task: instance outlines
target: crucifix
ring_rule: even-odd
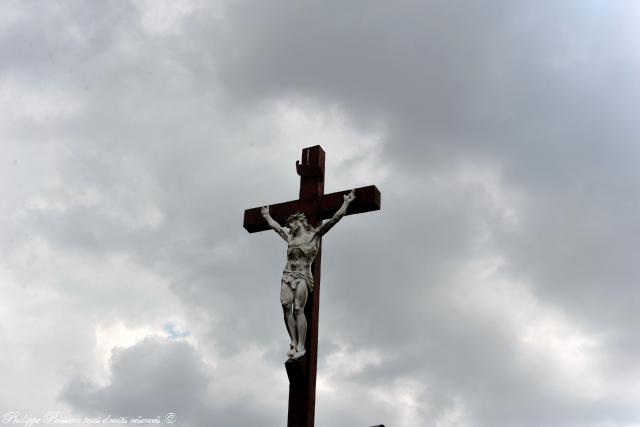
[[[325,152],[319,145],[302,149],[302,161],[296,161],[296,170],[300,178],[299,200],[244,210],[243,226],[250,233],[274,229],[287,243],[287,261],[281,282],[281,299],[285,322],[291,341],[285,364],[290,383],[287,427],[314,427],[320,285],[321,245],[322,236],[345,215],[368,212],[380,209],[381,195],[374,185],[324,195]]]

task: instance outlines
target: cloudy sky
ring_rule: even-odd
[[[304,147],[321,144],[327,154],[326,192],[373,184],[382,191],[382,211],[344,218],[324,239],[316,426],[351,427],[384,423],[389,427],[640,427],[639,249],[640,219],[640,126],[636,114],[640,91],[640,4],[634,0],[495,1],[177,1],[7,1],[0,2],[0,290],[0,376],[0,415],[12,411],[35,418],[52,411],[63,417],[162,417],[175,412],[178,427],[285,426],[288,384],[283,365],[288,342],[279,304],[279,282],[285,255],[283,241],[273,232],[249,234],[241,226],[243,209],[297,198],[295,163]]]

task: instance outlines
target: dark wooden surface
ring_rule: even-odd
[[[290,383],[292,385],[297,386],[295,387],[303,386],[308,379],[307,366],[304,360],[293,360],[291,359],[285,362],[285,366]]]
[[[312,266],[312,271],[314,278],[314,290],[309,294],[305,310],[305,314],[307,321],[307,333],[305,345],[307,353],[300,361],[302,365],[302,370],[306,375],[303,382],[299,385],[290,381],[288,415],[287,427],[314,427],[317,362],[318,326],[320,291],[322,240],[320,238],[319,249]],[[324,184],[325,154],[320,145],[303,149],[301,162],[297,164],[297,171],[300,176],[300,186],[298,206],[313,206],[314,202],[324,195]],[[316,209],[304,212],[310,225],[317,226],[322,222]],[[301,210],[294,207],[293,213]],[[306,175],[305,171],[315,171]]]
[[[346,190],[328,194],[318,198],[312,199],[311,198],[291,201],[269,205],[270,213],[273,219],[284,226],[287,218],[292,214],[298,212],[304,213],[307,218],[313,215],[319,220],[325,220],[331,218],[343,203],[343,196],[349,193],[350,190]],[[355,193],[356,198],[349,206],[346,215],[358,214],[378,210],[381,208],[381,198],[380,191],[373,185],[369,186],[356,188]],[[251,233],[269,230],[269,226],[261,215],[261,207],[257,207],[245,210],[244,215],[243,227]]]

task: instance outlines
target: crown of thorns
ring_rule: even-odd
[[[307,221],[307,219],[304,214],[300,213],[301,212],[296,212],[288,217],[286,221],[287,223],[288,224],[289,224],[294,221],[298,220],[306,223]]]

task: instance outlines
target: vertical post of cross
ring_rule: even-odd
[[[305,309],[308,330],[305,345],[307,352],[305,357],[299,361],[288,361],[287,364],[300,364],[302,375],[295,380],[291,375],[297,368],[287,366],[290,378],[288,420],[288,427],[314,427],[317,360],[319,303],[320,296],[321,261],[322,241],[313,264],[312,271],[314,279],[314,291],[310,293]],[[300,190],[299,195],[301,204],[315,204],[324,194],[325,152],[319,145],[303,149],[301,162],[296,162],[297,173],[300,177]],[[307,213],[307,221],[313,226],[318,226],[323,221],[314,213]]]

